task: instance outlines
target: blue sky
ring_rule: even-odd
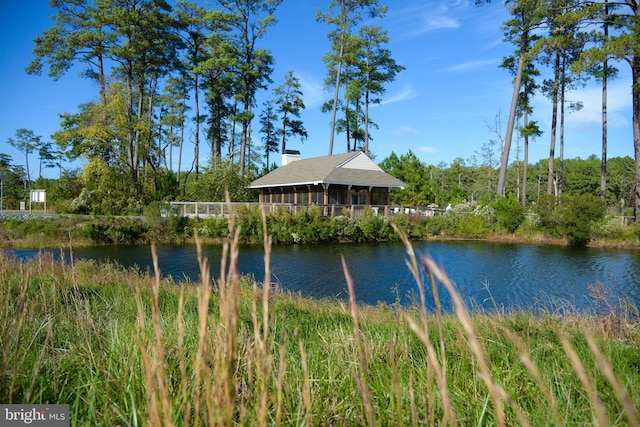
[[[372,131],[371,150],[379,162],[393,151],[401,155],[411,150],[426,164],[451,163],[455,158],[470,159],[487,141],[498,138],[489,128],[501,112],[505,126],[512,93],[511,75],[498,67],[502,58],[512,52],[513,46],[504,42],[500,27],[507,17],[503,4],[498,2],[478,7],[471,1],[440,1],[406,0],[392,2],[381,0],[389,8],[386,18],[373,24],[384,26],[390,37],[389,47],[395,60],[406,68],[387,89],[381,104],[370,109],[371,119],[378,123],[380,129]],[[97,99],[97,87],[87,80],[79,77],[80,67],[72,69],[58,81],[54,81],[44,72],[42,76],[27,75],[24,70],[32,58],[33,39],[52,24],[49,18],[53,13],[46,0],[5,1],[0,16],[0,36],[2,97],[0,103],[0,152],[9,153],[16,164],[24,164],[24,158],[6,142],[20,128],[31,129],[46,141],[59,127],[59,112],[76,112],[78,104]],[[275,57],[274,87],[280,84],[286,72],[292,68],[300,79],[306,107],[301,116],[309,136],[305,142],[290,140],[286,147],[300,150],[304,158],[328,155],[330,114],[320,113],[321,103],[333,97],[321,87],[327,72],[321,57],[330,49],[327,36],[330,26],[315,22],[316,8],[326,9],[328,1],[284,0],[277,13],[278,22],[258,45],[270,50]],[[571,101],[583,101],[584,109],[566,117],[565,158],[586,157],[601,153],[601,92],[598,83],[592,81],[586,87],[566,95]],[[609,84],[609,157],[633,155],[631,119],[631,84],[628,66],[622,62],[618,79]],[[541,94],[534,101],[533,120],[537,120],[545,133],[530,146],[530,163],[549,156],[551,105]],[[335,137],[334,154],[346,151],[346,138],[340,134]],[[253,123],[254,140],[260,140],[258,120]],[[522,158],[522,153],[515,153],[516,140],[509,159]],[[270,90],[259,94],[259,104],[270,96]],[[29,164],[33,172],[38,164],[33,154]],[[45,175],[57,176],[52,170]]]

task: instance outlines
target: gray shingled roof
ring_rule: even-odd
[[[362,153],[358,152],[350,152],[336,155],[298,160],[287,164],[252,182],[249,187],[254,189],[297,185],[318,184],[331,184],[354,185],[395,188],[406,188],[406,184],[381,170],[356,169],[341,167],[346,163]]]

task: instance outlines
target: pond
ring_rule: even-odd
[[[640,306],[640,251],[630,250],[496,243],[477,241],[441,241],[437,242],[413,242],[417,253],[430,256],[448,274],[460,293],[470,305],[490,310],[516,308],[542,308],[548,310],[570,309],[583,310],[596,307],[597,302],[593,297],[593,287],[601,287],[612,305],[621,300]],[[341,261],[343,255],[355,285],[357,302],[365,304],[376,305],[380,303],[409,305],[418,301],[418,287],[406,263],[407,255],[404,246],[397,242],[390,243],[322,245],[293,245],[273,247],[271,258],[272,282],[284,289],[310,297],[349,299]],[[163,276],[171,275],[175,280],[196,282],[200,279],[195,245],[164,245],[157,248],[160,269]],[[127,267],[136,266],[143,270],[152,270],[151,250],[149,246],[101,246],[74,249],[74,257],[114,261]],[[244,246],[240,248],[239,269],[243,274],[253,275],[257,281],[264,282],[264,251],[262,246]],[[209,259],[213,278],[219,277],[222,246],[204,246],[204,255]],[[38,250],[12,250],[19,257],[31,257],[37,255]],[[444,307],[450,307],[450,300],[443,288],[439,290]],[[431,298],[427,303],[431,309],[434,303]]]

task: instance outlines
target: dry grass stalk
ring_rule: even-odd
[[[437,286],[432,272],[419,262],[412,244],[407,235],[400,230],[395,224],[392,224],[394,229],[401,239],[409,257],[407,265],[413,276],[419,291],[421,319],[424,331],[422,341],[425,337],[429,343],[427,348],[429,360],[431,360],[430,365],[436,367],[439,373],[436,382],[440,391],[445,409],[445,418],[451,418],[455,420],[455,411],[451,402],[448,391],[447,378],[447,366],[445,346],[442,322],[442,308]],[[440,353],[438,356],[428,337],[429,331],[429,317],[427,314],[425,289],[420,267],[426,272],[431,288],[435,309],[435,321],[438,332]],[[437,397],[435,389],[431,389],[429,396],[431,403],[429,406],[430,418],[433,424],[435,418],[435,404]],[[428,367],[427,377],[428,384],[432,384],[434,370]],[[438,362],[433,365],[433,361]]]
[[[254,333],[255,369],[255,374],[254,379],[256,382],[258,398],[256,412],[256,424],[259,426],[267,426],[269,415],[268,411],[269,403],[269,394],[272,362],[271,358],[269,342],[269,303],[270,281],[271,273],[270,269],[271,239],[268,235],[267,231],[266,216],[264,209],[261,209],[263,223],[265,276],[262,288],[262,317],[261,324],[258,318],[257,295],[257,283],[254,283],[254,295],[252,309],[252,317]]]
[[[283,392],[283,388],[285,379],[286,367],[286,334],[283,341],[280,345],[278,367],[278,373],[275,386],[276,390],[275,420],[275,425],[280,425],[282,420],[282,410],[284,398]]]
[[[442,424],[447,425],[457,425],[457,416],[449,395],[449,391],[446,380],[444,371],[437,356],[435,349],[428,336],[427,331],[423,330],[412,318],[407,317],[407,322],[409,326],[422,342],[427,351],[428,365],[428,369],[432,370],[434,373],[443,404],[444,412]],[[432,406],[435,403],[432,397]]]
[[[194,385],[193,389],[194,397],[194,425],[197,426],[201,423],[200,415],[204,409],[203,407],[203,399],[207,399],[204,402],[207,406],[208,422],[213,426],[215,410],[210,403],[212,394],[211,385],[211,371],[212,367],[210,349],[211,343],[208,328],[209,304],[211,296],[211,284],[210,271],[208,261],[202,254],[202,245],[196,233],[195,238],[198,262],[200,271],[201,279],[200,283],[197,289],[198,313],[198,345],[195,357],[194,366]]]
[[[505,394],[501,387],[493,381],[490,368],[484,356],[484,352],[472,323],[470,315],[468,310],[453,284],[443,270],[439,268],[433,260],[426,256],[422,256],[422,264],[433,274],[434,278],[444,285],[453,302],[456,316],[464,329],[472,352],[476,358],[481,374],[481,376],[487,387],[491,396],[494,406],[497,426],[506,426],[503,398]]]
[[[596,419],[594,421],[596,424],[601,426],[608,425],[608,421],[603,403],[597,393],[595,385],[589,378],[589,376],[580,358],[575,350],[566,337],[558,333],[560,339],[564,349],[570,360],[573,367],[589,398]]]
[[[304,345],[300,336],[298,336],[298,341],[301,357],[301,364],[303,376],[303,385],[302,396],[305,409],[305,424],[313,425],[313,410],[312,403],[311,380],[308,365],[307,355],[305,350]]]
[[[359,364],[359,372],[355,379],[362,399],[364,410],[364,415],[368,425],[373,427],[374,423],[374,417],[371,392],[368,385],[367,378],[367,357],[361,335],[358,316],[358,308],[356,302],[355,290],[353,281],[348,270],[344,256],[341,256],[342,262],[343,270],[347,284],[349,296],[349,303],[351,316],[353,320],[353,328],[357,349],[357,353]]]
[[[187,372],[185,348],[185,343],[186,329],[184,321],[185,288],[183,286],[180,290],[177,318],[177,326],[178,330],[177,339],[178,364],[180,375],[180,401],[182,409],[183,425],[190,425],[191,400],[189,397],[189,385],[187,381],[188,377]]]
[[[624,409],[624,414],[630,425],[636,426],[640,425],[640,422],[636,408],[630,400],[627,391],[617,379],[610,364],[600,350],[592,336],[589,334],[585,334],[589,347],[594,357],[596,363],[600,371],[611,385],[615,391],[615,395],[621,405]]]
[[[146,321],[142,301],[138,292],[136,295],[138,318],[141,324],[137,339],[143,363],[144,373],[144,379],[148,401],[148,421],[150,425],[162,425],[169,426],[173,425],[171,404],[168,391],[168,382],[164,366],[166,358],[164,352],[162,333],[162,318],[159,305],[160,283],[160,273],[157,261],[157,252],[154,244],[151,248],[155,275],[155,279],[152,283],[152,289],[153,300],[151,306],[151,324],[154,334],[155,342],[149,342],[146,337]]]
[[[530,356],[530,350],[520,338],[507,328],[503,328],[501,329],[518,350],[520,355],[520,359],[527,370],[530,373],[538,388],[544,396],[546,400],[546,405],[549,409],[551,413],[551,417],[555,426],[563,426],[565,423],[559,410],[557,400],[552,392],[552,385],[544,379],[538,367]]]
[[[10,314],[12,304],[11,291],[9,287],[2,287],[4,292],[3,299],[5,302],[5,312],[4,319],[12,319],[10,324],[3,325],[3,329],[2,342],[4,343],[3,350],[3,362],[1,375],[2,385],[2,389],[7,389],[5,382],[7,378],[11,378],[8,389],[8,404],[12,404],[17,370],[19,365],[13,356],[17,353],[17,349],[21,346],[24,322],[27,311],[25,302],[29,279],[22,273],[22,284],[15,311]],[[11,373],[8,372],[11,364]]]

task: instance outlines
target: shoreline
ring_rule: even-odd
[[[166,219],[135,217],[103,217],[45,214],[22,214],[14,216],[3,213],[4,220],[12,221],[19,226],[11,226],[6,222],[0,230],[0,249],[45,249],[54,250],[72,247],[106,246],[142,244],[195,244],[194,230],[198,231],[199,223],[167,224],[172,221],[178,223],[181,219]],[[412,235],[411,230],[405,230],[412,241],[478,241],[491,243],[569,246],[568,239],[545,236],[541,231],[518,232],[510,234],[490,231],[479,237],[467,237],[450,233],[442,229],[438,234]],[[401,240],[394,231],[385,235],[367,239],[353,238],[338,234],[326,235],[321,238],[312,235],[301,241],[274,241],[274,246],[297,244],[303,245],[388,242]],[[614,240],[592,239],[583,247],[594,248],[610,248],[632,250],[640,250],[640,239],[629,233],[626,239]],[[222,235],[198,235],[199,242],[209,245],[220,245],[228,240]],[[244,238],[243,245],[263,245],[262,238],[258,235],[251,235]],[[290,233],[297,234],[295,229],[291,229]],[[4,222],[0,216],[0,223]]]

